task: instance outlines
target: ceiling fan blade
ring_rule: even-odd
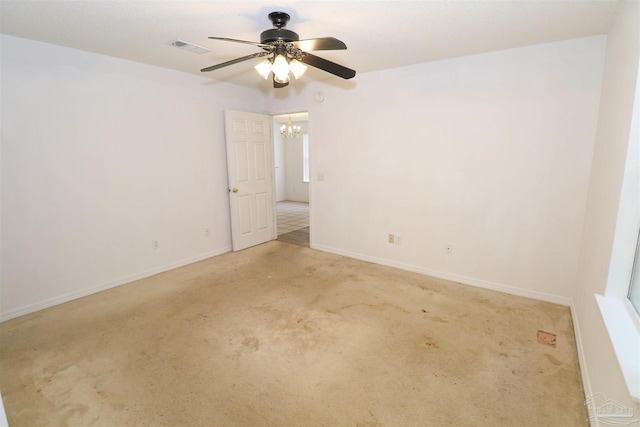
[[[284,83],[280,83],[275,80],[275,74],[273,77],[273,87],[276,88],[282,88],[288,86],[289,82]]]
[[[239,43],[247,44],[259,47],[266,49],[273,50],[274,46],[267,44],[241,40],[228,38],[219,37],[215,37],[211,36],[212,37],[207,37],[210,39],[223,41],[227,41]]]
[[[206,72],[211,71],[231,65],[251,59],[265,56],[271,54],[271,52],[264,51],[253,54],[249,55],[229,61],[208,67],[201,69],[201,72]]]
[[[344,79],[348,79],[352,78],[356,75],[356,71],[343,66],[333,62],[305,52],[300,61],[304,63],[315,67],[340,77]]]
[[[324,37],[322,38],[318,38],[295,41],[291,42],[294,46],[304,51],[329,50],[344,50],[348,48],[345,43],[333,37]]]

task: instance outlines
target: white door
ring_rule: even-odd
[[[226,145],[233,251],[237,251],[275,239],[275,203],[273,195],[273,145],[271,137],[271,117],[259,114],[235,111],[225,111]]]

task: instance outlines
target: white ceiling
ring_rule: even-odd
[[[211,40],[207,36],[225,37],[258,42],[262,31],[272,27],[266,15],[273,11],[284,11],[292,16],[287,28],[298,33],[301,39],[332,36],[344,41],[349,49],[345,51],[318,51],[317,55],[363,73],[453,57],[607,33],[620,7],[620,0],[513,0],[349,1],[191,1],[165,0],[147,1],[115,0],[58,1],[2,0],[0,4],[0,32],[6,34],[103,54],[204,76],[214,79],[271,91],[271,83],[260,79],[252,67],[261,60],[255,59],[207,73],[200,73],[201,68],[261,51],[255,46]],[[170,41],[179,39],[210,48],[211,53],[197,54],[172,47]],[[315,70],[302,77],[318,79],[338,78],[319,70]]]

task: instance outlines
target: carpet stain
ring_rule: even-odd
[[[409,314],[411,312],[397,305],[392,304],[385,302],[378,304],[366,304],[362,303],[346,305],[338,308],[334,310],[326,310],[327,312],[332,313],[337,313],[341,311],[356,307],[361,307],[366,308],[373,309],[377,311],[383,311],[388,309],[401,311],[405,314]]]
[[[430,337],[427,337],[425,343],[426,347],[432,349],[438,349],[439,347],[439,343],[438,345],[437,341]]]
[[[450,322],[448,320],[443,318],[439,316],[432,316],[431,319],[432,320],[435,322],[442,323],[446,323]]]
[[[556,347],[557,339],[556,335],[552,333],[543,331],[538,329],[537,334],[537,340],[539,344],[545,345],[549,347],[555,348]]]
[[[253,336],[245,338],[241,345],[246,349],[256,351],[259,349],[260,345],[259,339]]]
[[[557,359],[557,358],[550,354],[545,354],[545,356],[549,362],[556,366],[559,366],[563,364],[563,362]]]

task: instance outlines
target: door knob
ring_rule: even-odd
[[[237,193],[238,191],[238,189],[234,187],[232,190],[233,193]]]

